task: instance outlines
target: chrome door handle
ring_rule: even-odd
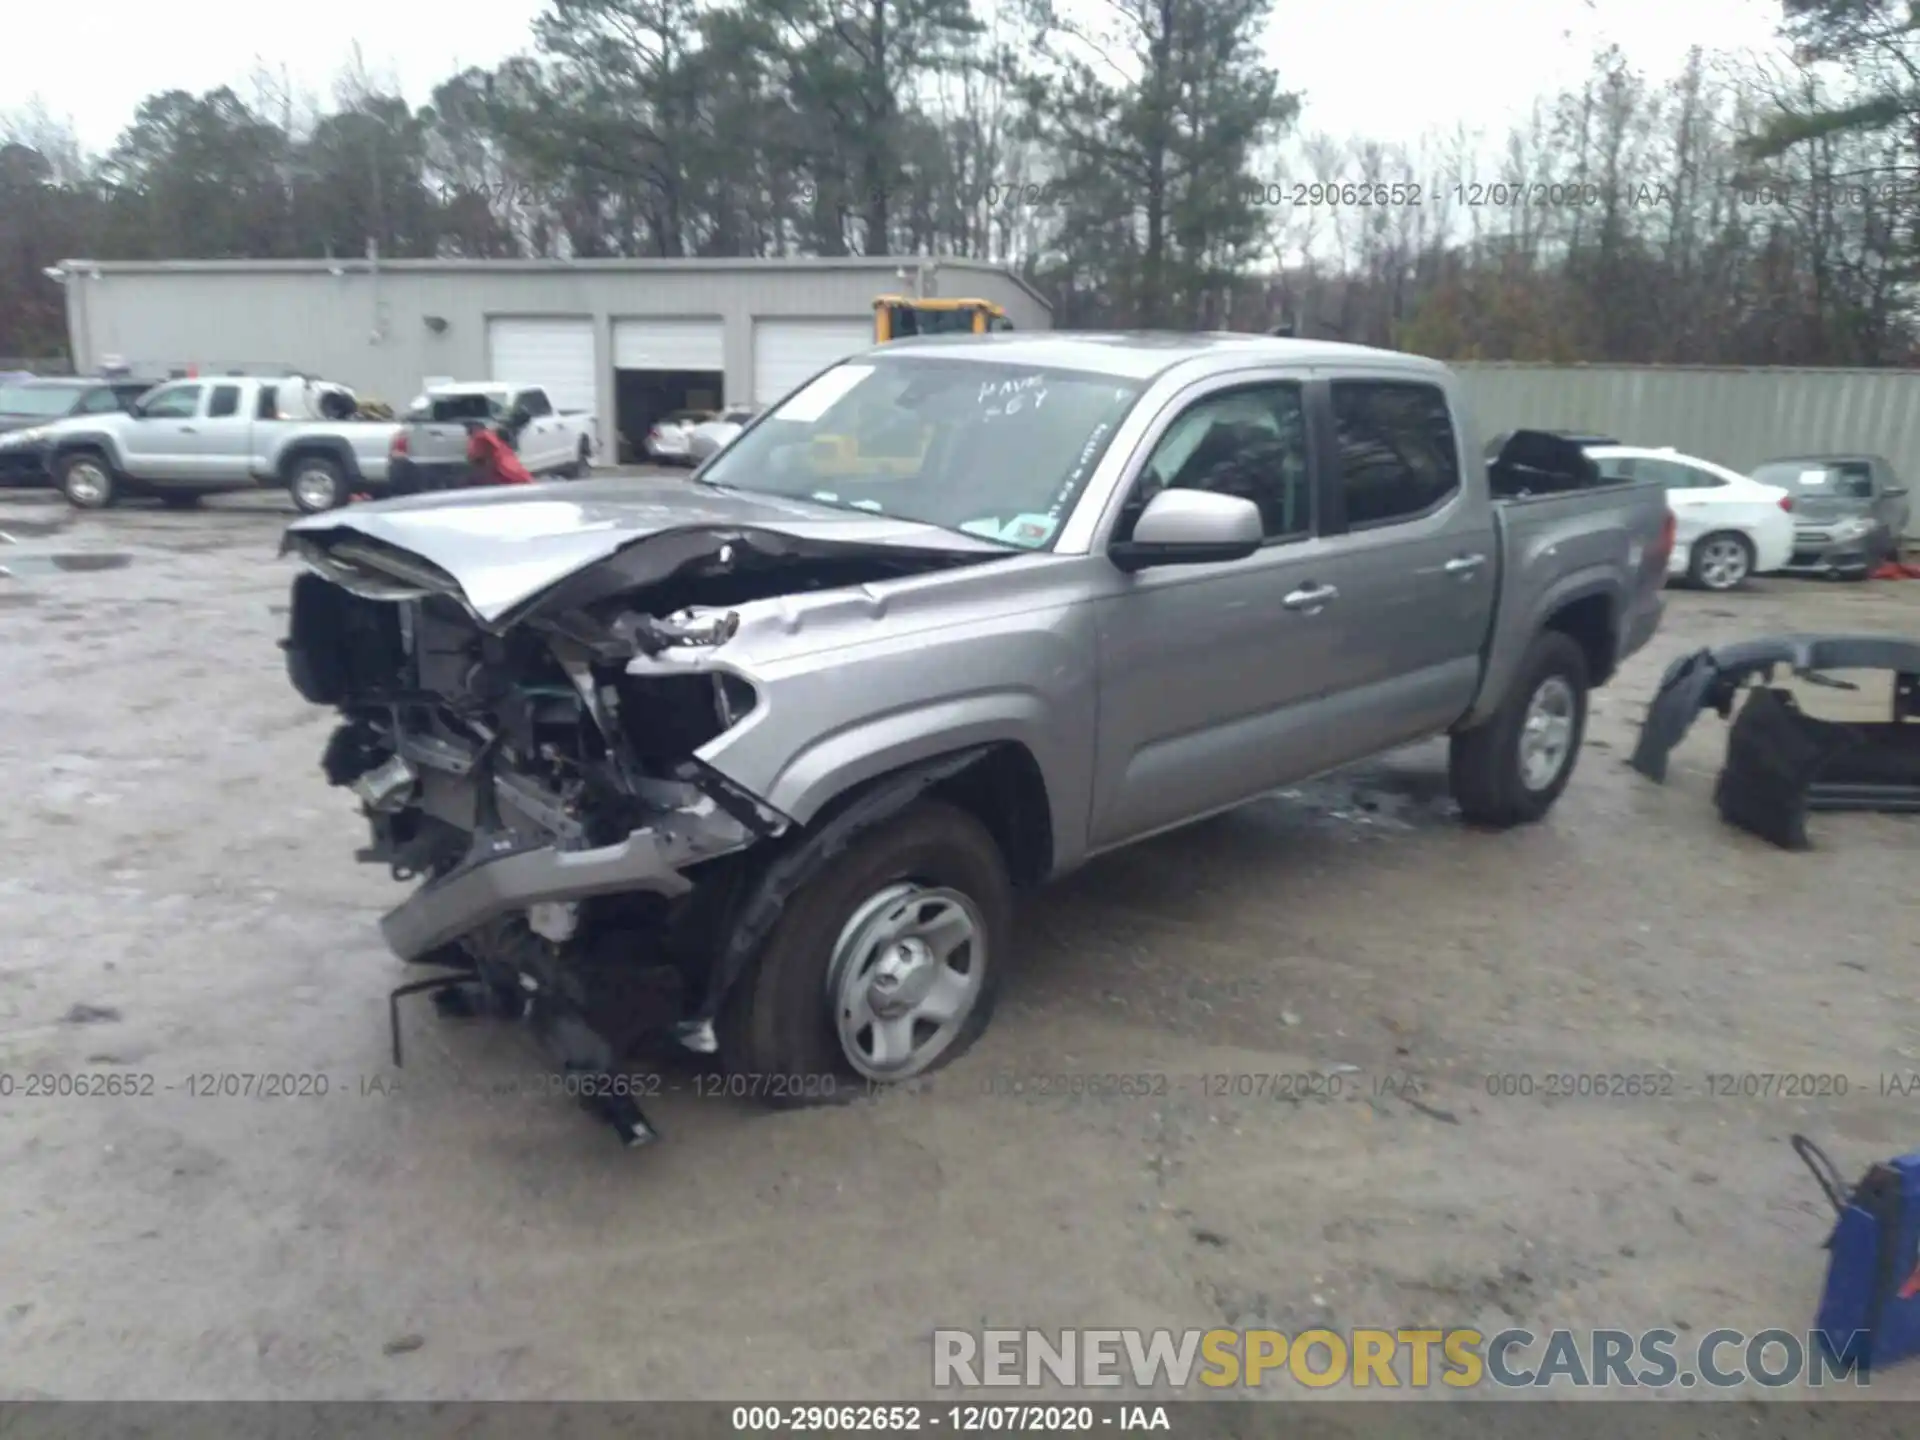
[[[197,433],[195,427],[188,425],[182,425],[179,429],[179,433],[188,434],[192,434]]]
[[[1486,561],[1483,555],[1474,554],[1455,558],[1447,561],[1443,567],[1446,573],[1453,575],[1469,575],[1478,570]]]
[[[1339,595],[1336,587],[1327,585],[1303,587],[1288,594],[1282,601],[1284,608],[1297,611],[1317,611]]]

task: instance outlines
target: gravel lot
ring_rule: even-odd
[[[1580,772],[1549,822],[1518,834],[1467,834],[1448,815],[1441,749],[1427,746],[1102,861],[1025,905],[1020,967],[982,1044],[920,1091],[822,1112],[782,1116],[692,1093],[687,1070],[650,1109],[665,1142],[631,1154],[565,1100],[497,1093],[540,1064],[512,1029],[407,1011],[408,1068],[390,1067],[385,992],[404,977],[373,925],[400,890],[350,857],[365,830],[316,764],[332,721],[290,690],[277,648],[291,566],[275,557],[284,497],[228,497],[187,515],[139,507],[78,519],[46,494],[0,494],[0,565],[27,548],[102,556],[94,566],[0,580],[0,1071],[18,1081],[1,1103],[0,1394],[81,1398],[909,1398],[929,1393],[932,1326],[1412,1325],[1804,1328],[1811,1323],[1830,1212],[1784,1141],[1797,1128],[1817,1135],[1850,1172],[1915,1146],[1919,1102],[1875,1094],[1882,1073],[1920,1072],[1916,821],[1826,816],[1813,853],[1788,855],[1720,825],[1709,798],[1726,729],[1704,717],[1659,789],[1623,763],[1654,679],[1683,650],[1774,630],[1920,630],[1920,585],[1765,582],[1726,598],[1676,592],[1657,641],[1599,698]],[[1489,1094],[1488,1076],[1658,1071],[1676,1076],[1672,1097],[1558,1100]],[[1710,1097],[1706,1072],[1843,1073],[1851,1093],[1821,1102]],[[1170,1093],[1154,1099],[1001,1093],[1016,1076],[1164,1073]],[[326,1097],[247,1099],[189,1094],[194,1075],[324,1074]],[[152,1075],[151,1096],[25,1096],[29,1073]],[[1341,1095],[1304,1101],[1255,1094],[1270,1076],[1341,1067]],[[1920,1396],[1900,1371],[1874,1391]]]

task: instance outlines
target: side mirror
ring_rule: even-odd
[[[1260,510],[1253,502],[1242,497],[1189,489],[1167,489],[1154,496],[1140,515],[1130,539],[1109,546],[1109,557],[1119,569],[1131,574],[1153,566],[1210,563],[1242,559],[1255,553],[1264,541],[1264,527]]]

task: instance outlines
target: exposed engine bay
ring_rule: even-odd
[[[667,531],[574,572],[510,616],[483,623],[451,577],[417,555],[352,532],[288,537],[313,572],[294,579],[286,654],[291,681],[304,698],[342,714],[321,761],[328,782],[355,794],[372,832],[357,858],[418,887],[381,925],[399,958],[444,972],[395,992],[394,1053],[401,1060],[397,999],[429,991],[443,1010],[528,1018],[567,1073],[584,1077],[574,1092],[638,1144],[655,1135],[628,1094],[594,1086],[650,1035],[667,1035],[696,1052],[715,1049],[713,1019],[756,934],[765,934],[804,840],[791,820],[698,758],[696,751],[752,714],[762,702],[752,683],[711,660],[740,630],[740,605],[980,561],[980,554],[800,541],[776,533]]]

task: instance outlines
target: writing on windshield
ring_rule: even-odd
[[[1141,387],[1109,376],[976,360],[881,355],[831,369],[800,390],[719,456],[700,477],[716,484],[931,524],[1026,549],[1049,545]]]

